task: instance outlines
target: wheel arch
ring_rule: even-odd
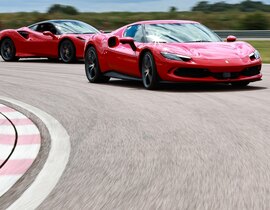
[[[18,59],[20,58],[16,56],[18,55],[18,54],[16,45],[14,39],[12,39],[9,35],[5,35],[1,37],[0,42],[0,48],[1,48],[2,42],[7,39],[11,40],[12,44],[13,43],[15,51],[15,58],[14,56],[15,60],[17,57]],[[0,50],[0,57],[1,55],[1,49]]]
[[[84,60],[88,49],[91,47],[93,47],[96,51],[98,58],[98,60],[101,73],[102,72],[106,71],[108,68],[106,61],[105,55],[103,54],[101,47],[97,44],[96,46],[95,42],[91,41],[89,41],[86,45],[84,49]]]
[[[144,49],[140,52],[138,66],[139,64],[138,68],[139,66],[140,75],[141,73],[141,68],[143,57],[147,52],[150,52],[152,55],[154,59],[154,55],[153,52],[148,48],[146,48]]]
[[[88,42],[84,49],[84,57],[85,59],[85,55],[88,49],[88,48],[93,47],[94,47],[96,51],[97,49],[93,42]]]
[[[6,35],[5,35],[1,37],[0,42],[0,47],[1,45],[3,41],[3,40],[8,39],[9,39],[14,43],[14,47],[16,47],[14,42],[12,38],[10,36]]]
[[[76,56],[76,49],[77,51],[76,46],[73,40],[69,38],[66,37],[61,40],[60,41],[58,45],[58,56],[60,59],[60,47],[63,42],[67,40],[71,42],[73,44],[75,51],[75,58]]]
[[[139,58],[139,70],[141,75],[141,68],[143,56],[146,54],[144,53],[150,52],[153,57],[155,63],[157,75],[159,81],[160,81],[162,80],[160,76],[159,75],[158,69],[157,67],[156,60],[154,54],[152,50],[148,48],[143,49],[140,53]]]

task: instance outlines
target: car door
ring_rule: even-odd
[[[124,74],[137,77],[141,75],[140,74],[138,60],[139,53],[136,51],[132,50],[132,49],[129,44],[124,44],[120,43],[117,47],[108,49],[108,59],[109,67],[112,69]],[[134,39],[136,47],[137,46],[141,43],[144,42],[144,34],[143,25],[141,24],[135,24],[135,25],[128,26],[124,32],[123,37],[130,37]]]
[[[29,42],[28,44],[29,48],[29,52],[34,55],[39,56],[45,57],[48,56],[48,57],[53,56],[58,56],[58,47],[59,37],[58,37],[56,28],[50,23],[41,23],[36,26],[29,35]],[[51,32],[53,36],[42,34],[46,31],[50,31]]]

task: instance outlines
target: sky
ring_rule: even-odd
[[[73,6],[82,12],[100,12],[119,11],[123,11],[136,12],[141,11],[145,12],[152,11],[168,11],[171,6],[175,7],[180,11],[187,11],[191,9],[195,4],[200,2],[195,0],[0,0],[0,13],[17,12],[23,11],[24,12],[29,12],[33,11],[46,12],[51,5],[56,4],[70,5]],[[228,0],[227,3],[234,3],[241,2],[241,0]],[[270,4],[270,0],[261,0],[265,3]],[[208,0],[211,3],[219,1],[217,0]]]

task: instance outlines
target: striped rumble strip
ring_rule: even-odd
[[[24,115],[11,108],[4,105],[0,103],[0,196],[1,196],[10,189],[29,168],[34,161],[38,154],[40,147],[41,140],[40,133],[38,129],[33,123],[33,122]]]

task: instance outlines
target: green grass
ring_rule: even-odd
[[[229,12],[210,12],[206,13],[202,12],[116,12],[96,13],[90,12],[80,13],[76,15],[69,15],[61,13],[47,14],[48,13],[30,12],[6,13],[0,13],[0,29],[11,28],[16,28],[24,26],[29,25],[36,22],[49,19],[76,19],[81,20],[90,24],[100,29],[105,30],[112,30],[124,25],[141,20],[162,19],[194,20],[202,23],[210,28],[215,30],[222,29],[242,29],[241,23],[243,19],[253,13],[241,12],[233,10]],[[262,13],[268,21],[270,26],[270,13]]]
[[[249,43],[260,52],[263,62],[264,63],[270,63],[270,41],[246,41]]]

